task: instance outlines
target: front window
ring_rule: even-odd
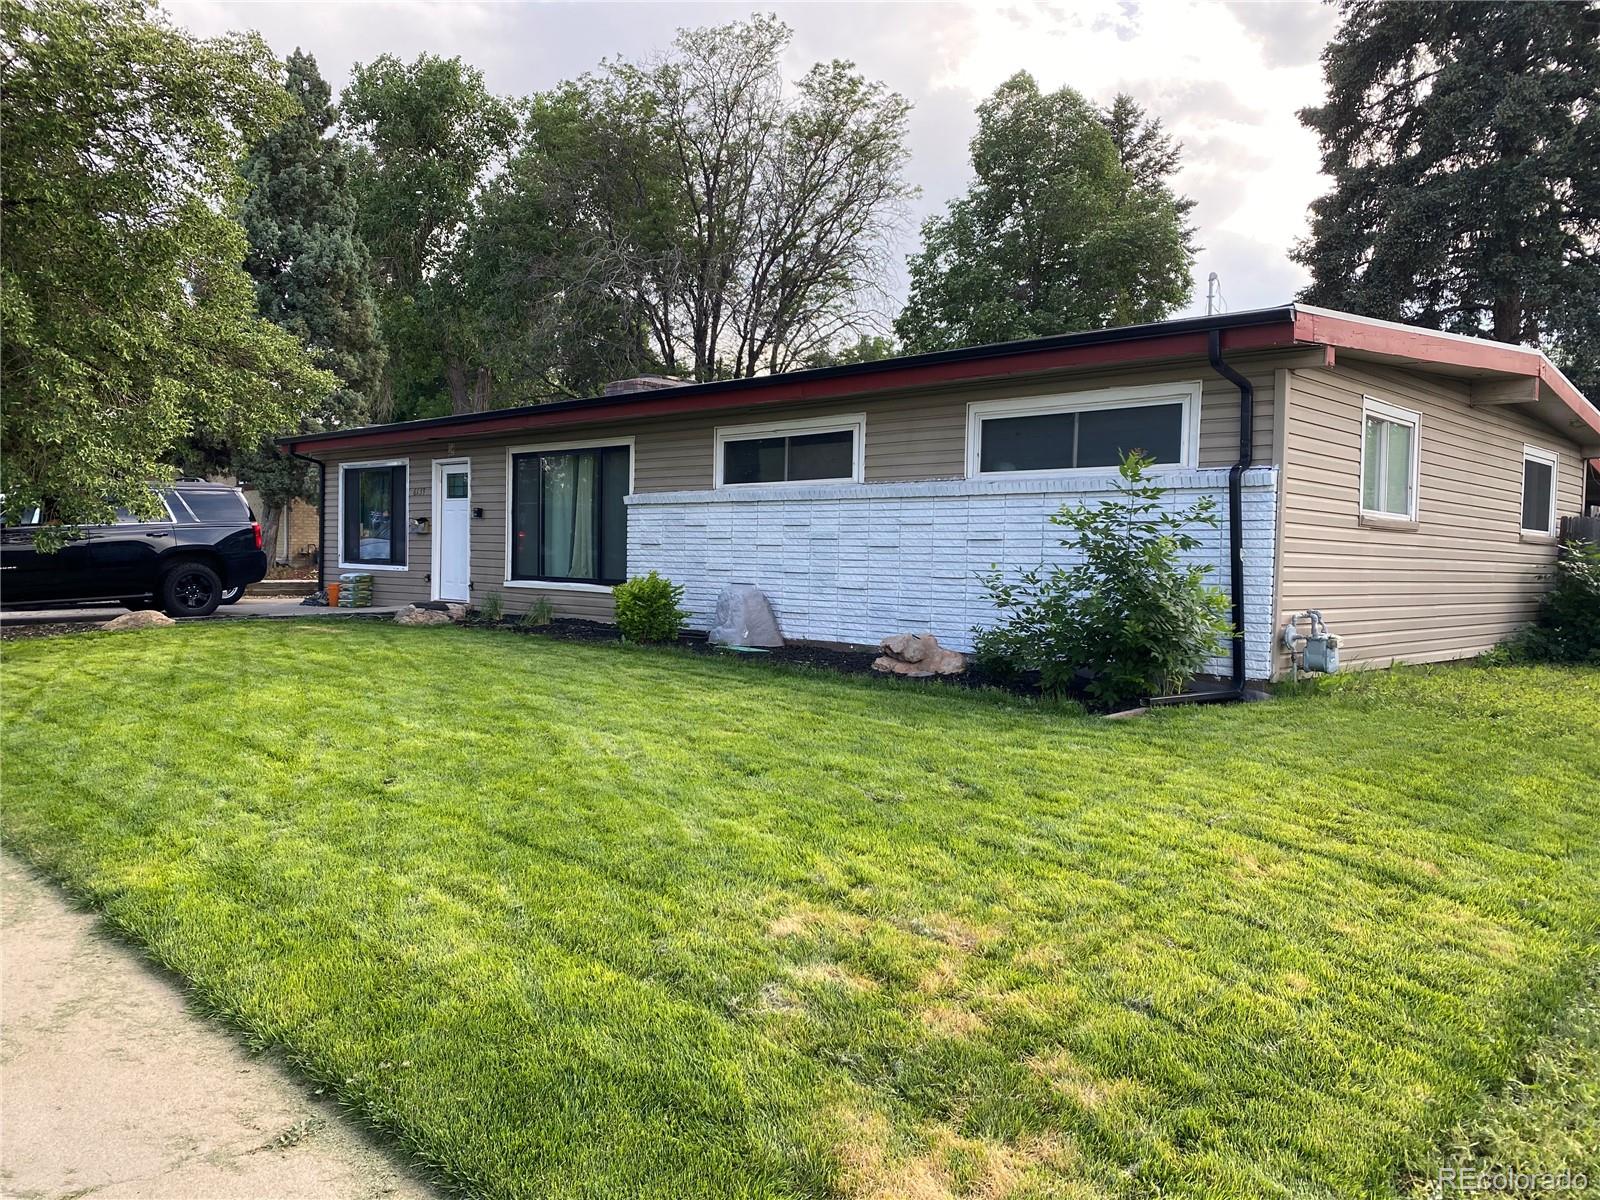
[[[717,429],[717,486],[799,483],[861,482],[865,415],[856,415],[723,428]]]
[[[977,476],[1060,473],[1115,470],[1134,450],[1151,457],[1157,467],[1181,467],[1194,465],[1193,439],[1199,395],[1199,384],[1175,384],[1139,389],[1119,389],[1063,396],[980,402],[969,408],[969,474]]]
[[[1370,399],[1365,400],[1362,451],[1362,512],[1367,515],[1387,519],[1416,520],[1419,414]]]
[[[1524,449],[1521,528],[1523,532],[1552,536],[1556,533],[1556,491],[1557,455],[1539,448],[1528,446]]]
[[[630,447],[622,445],[512,453],[512,514],[510,580],[613,584],[626,580],[626,498],[630,481]]]
[[[344,466],[341,473],[342,566],[405,566],[405,549],[407,468],[405,462]]]

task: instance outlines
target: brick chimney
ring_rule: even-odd
[[[603,386],[603,394],[607,397],[672,388],[684,385],[688,381],[661,375],[645,375],[609,382]]]

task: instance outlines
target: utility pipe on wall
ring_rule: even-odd
[[[1253,464],[1253,418],[1254,396],[1252,383],[1222,358],[1220,330],[1214,328],[1208,332],[1208,358],[1213,371],[1239,388],[1240,403],[1238,459],[1229,470],[1228,486],[1231,613],[1233,632],[1231,643],[1231,685],[1226,689],[1151,698],[1151,705],[1236,701],[1244,697],[1246,684],[1245,585],[1243,542],[1243,475]]]

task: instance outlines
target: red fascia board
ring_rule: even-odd
[[[1295,330],[1301,341],[1412,360],[1535,378],[1593,431],[1600,434],[1600,412],[1538,350],[1511,346],[1482,339],[1450,336],[1424,330],[1302,311],[1296,311]]]
[[[983,359],[919,365],[862,376],[807,378],[750,388],[674,395],[672,388],[619,400],[614,404],[568,408],[553,405],[548,412],[522,412],[502,418],[433,426],[414,430],[352,431],[348,436],[290,443],[290,450],[315,457],[325,451],[475,438],[510,432],[590,424],[609,424],[691,413],[857,397],[878,392],[1036,374],[1059,369],[1119,366],[1159,359],[1207,356],[1207,335],[1204,331],[1043,351],[1024,351]],[[1287,321],[1258,326],[1243,326],[1221,331],[1223,353],[1291,347],[1295,341],[1295,325]]]

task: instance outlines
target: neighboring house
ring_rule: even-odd
[[[1579,511],[1585,458],[1600,456],[1600,413],[1539,351],[1296,306],[1054,337],[744,380],[699,384],[300,437],[284,444],[324,465],[324,572],[372,571],[377,604],[501,595],[509,613],[549,597],[558,615],[608,621],[613,583],[655,569],[684,586],[693,626],[707,627],[720,588],[739,581],[765,589],[789,638],[865,645],[894,632],[930,630],[959,648],[993,615],[976,575],[994,563],[1013,571],[1070,557],[1048,515],[1107,494],[1123,451],[1137,445],[1156,456],[1175,505],[1214,495],[1223,521],[1196,555],[1237,600],[1244,638],[1212,671],[1263,680],[1287,667],[1274,633],[1291,611],[1320,608],[1352,665],[1438,660],[1482,653],[1530,617],[1556,553],[1557,516]]]
[[[318,513],[316,507],[298,498],[283,507],[279,514],[272,545],[266,547],[271,564],[280,566],[309,567],[316,563],[319,547]],[[252,510],[265,521],[267,509],[264,499],[258,491],[246,485],[243,490]]]

